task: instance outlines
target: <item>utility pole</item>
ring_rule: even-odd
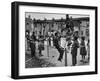
[[[65,46],[65,66],[67,66],[67,51]]]
[[[70,15],[66,14],[66,31],[69,27],[68,26],[69,16]],[[67,45],[65,45],[65,66],[67,66],[67,51],[66,47]],[[67,44],[67,40],[66,43]],[[66,38],[67,38],[67,37],[66,36]]]

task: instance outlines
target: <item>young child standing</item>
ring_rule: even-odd
[[[85,45],[85,37],[81,37],[80,50],[80,55],[82,56],[82,60],[81,60],[84,64],[85,60],[85,56],[87,55],[87,53]]]
[[[72,64],[74,67],[77,63],[77,49],[79,48],[79,44],[77,40],[79,38],[75,37],[74,36],[74,41],[73,42],[71,51],[72,57]]]

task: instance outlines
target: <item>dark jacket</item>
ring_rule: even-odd
[[[76,56],[77,54],[77,49],[79,48],[79,44],[77,40],[73,42],[72,49],[71,50],[71,54]]]
[[[59,44],[59,38],[57,37],[56,36],[53,40],[54,45],[56,48],[60,47]]]

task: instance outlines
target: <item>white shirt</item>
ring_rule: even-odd
[[[66,39],[67,38],[61,37],[60,41],[60,45],[62,48],[66,48]]]

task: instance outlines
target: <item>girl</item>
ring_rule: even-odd
[[[82,60],[81,60],[84,64],[85,60],[85,57],[87,53],[86,51],[85,42],[85,37],[81,37],[80,50],[80,55],[82,56]]]

